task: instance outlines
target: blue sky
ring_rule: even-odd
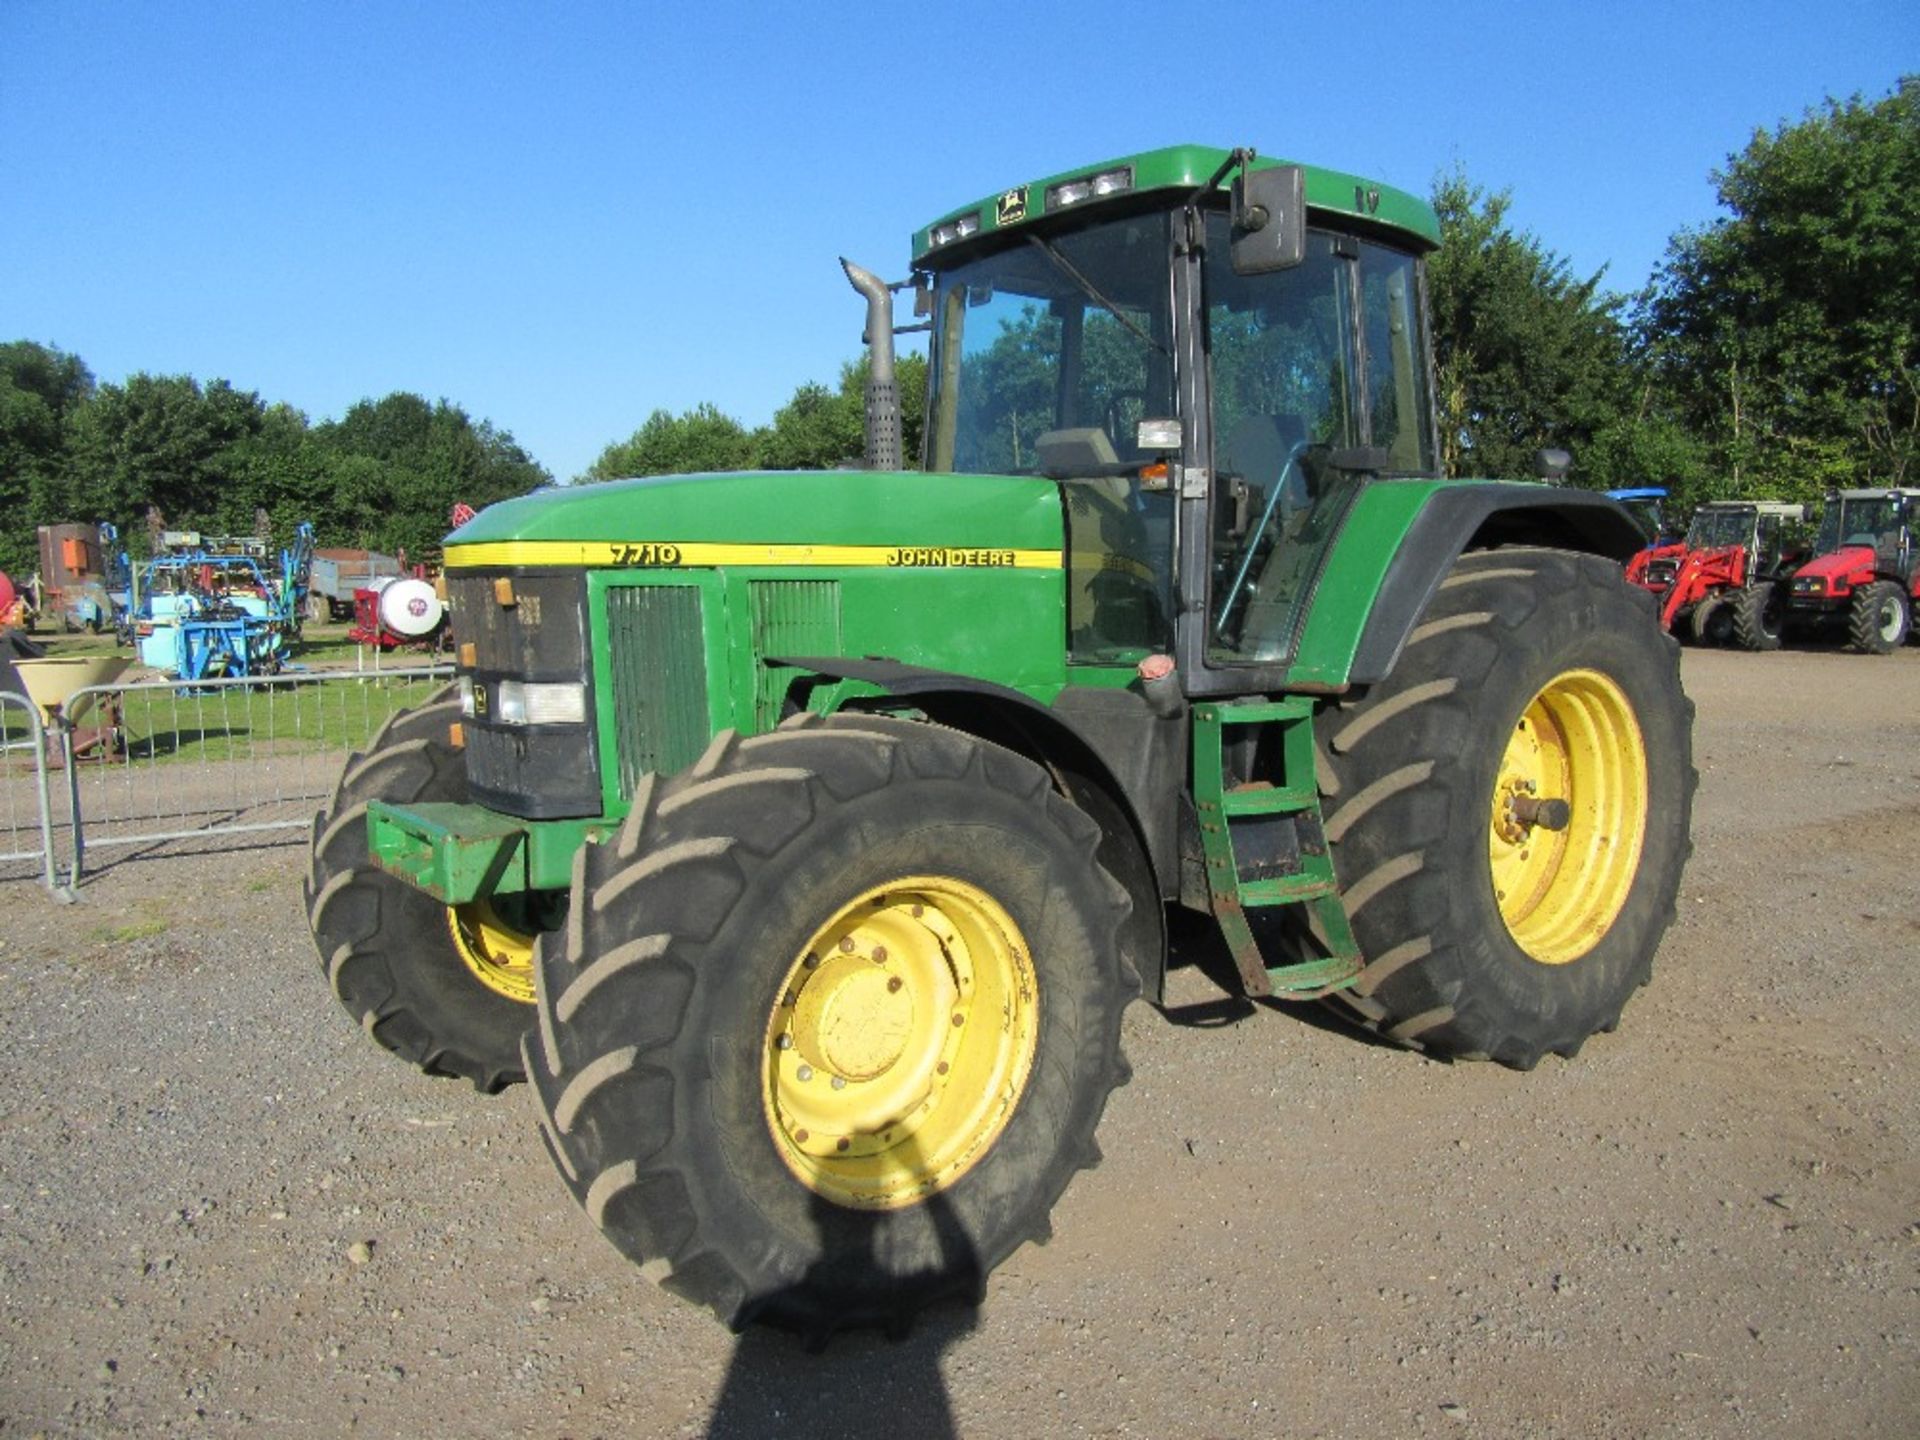
[[[28,338],[78,353],[104,382],[139,371],[224,378],[321,419],[398,388],[450,400],[511,433],[561,479],[572,477],[654,410],[712,401],[750,425],[765,422],[803,380],[831,381],[858,349],[863,312],[835,262],[843,253],[893,278],[905,274],[909,233],[942,211],[1029,178],[1172,142],[1237,145],[1366,174],[1420,193],[1455,164],[1485,188],[1513,190],[1512,222],[1620,291],[1642,285],[1674,232],[1714,217],[1710,172],[1753,135],[1834,96],[1883,94],[1920,63],[1920,5],[1905,3],[1343,4],[992,3],[913,7],[416,0],[157,4],[94,0],[0,0],[0,339]]]

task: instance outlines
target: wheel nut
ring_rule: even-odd
[[[850,1147],[850,1140],[843,1137],[836,1142],[836,1149],[841,1152],[847,1151]]]
[[[811,970],[817,968],[820,962],[818,956],[812,953],[808,953],[804,958],[803,964],[806,969]]]
[[[884,964],[887,958],[887,952],[884,946],[875,946],[872,954],[872,958],[875,963]]]
[[[850,936],[841,938],[838,949],[844,953],[851,953],[855,948],[855,942]]]
[[[814,1072],[810,1066],[803,1063],[798,1068],[796,1072],[796,1078],[803,1082],[810,1081],[813,1077]]]
[[[917,919],[924,917],[924,905],[916,904],[911,907],[910,913],[912,917]]]
[[[957,1027],[963,1025],[965,1018],[963,1014],[959,1013],[955,1013],[952,1018],[952,1024]]]
[[[902,988],[903,982],[898,976],[889,979],[887,988],[890,993],[896,993]]]
[[[832,1077],[831,1082],[831,1087],[836,1091],[845,1089],[847,1084],[846,1078],[837,1075]]]
[[[782,1051],[791,1049],[794,1043],[791,1035],[787,1034],[782,1034],[777,1038],[776,1047]]]

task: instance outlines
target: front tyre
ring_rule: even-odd
[[[1682,867],[1690,850],[1691,708],[1680,687],[1677,646],[1658,630],[1646,597],[1622,584],[1616,568],[1595,557],[1547,550],[1504,550],[1463,556],[1429,605],[1389,680],[1321,716],[1323,809],[1347,908],[1367,966],[1341,1001],[1365,1023],[1393,1039],[1454,1058],[1489,1058],[1525,1070],[1550,1050],[1571,1057],[1592,1033],[1613,1028],[1627,999],[1648,977],[1654,951],[1671,920]]]
[[[429,1074],[464,1077],[488,1094],[520,1079],[519,1037],[531,1021],[533,932],[559,921],[564,896],[508,895],[449,907],[371,862],[365,820],[369,802],[462,802],[469,799],[464,759],[449,739],[449,726],[460,718],[458,700],[442,700],[396,715],[363,753],[350,757],[327,805],[315,819],[305,895],[312,934],[337,999],[377,1043]]]
[[[901,1326],[931,1301],[971,1293],[1022,1241],[1046,1237],[1049,1211],[1074,1173],[1098,1159],[1093,1133],[1110,1091],[1125,1078],[1118,1026],[1138,983],[1122,952],[1129,897],[1095,859],[1099,827],[1054,791],[1044,771],[1005,750],[929,725],[850,715],[803,721],[743,742],[727,732],[683,775],[648,780],[618,841],[582,852],[569,928],[538,945],[539,1026],[527,1039],[526,1065],[547,1140],[569,1188],[610,1240],[654,1277],[737,1328],[757,1318],[817,1337],[850,1325]]]
[[[1848,618],[1849,642],[1852,648],[1863,653],[1878,654],[1893,653],[1908,638],[1911,622],[1911,612],[1907,595],[1900,585],[1890,581],[1875,581],[1855,589],[1850,604]]]
[[[1694,607],[1688,619],[1690,637],[1696,644],[1722,646],[1731,636],[1733,627],[1726,597],[1716,594],[1705,599]]]
[[[1769,652],[1781,648],[1786,602],[1779,586],[1773,582],[1755,581],[1740,592],[1733,602],[1732,634],[1736,644],[1743,649],[1755,652]]]

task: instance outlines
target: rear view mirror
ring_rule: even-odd
[[[1306,225],[1303,169],[1297,165],[1251,171],[1243,169],[1231,187],[1231,265],[1235,275],[1248,276],[1273,272],[1301,264],[1305,257]]]

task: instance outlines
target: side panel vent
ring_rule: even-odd
[[[749,583],[752,647],[755,658],[755,719],[757,731],[764,732],[778,725],[788,672],[761,663],[767,657],[842,654],[840,586],[837,581],[753,581]]]
[[[640,777],[650,771],[673,774],[695,761],[709,742],[708,683],[700,593],[695,586],[642,585],[613,588],[606,592],[607,624],[621,795],[630,798]]]

